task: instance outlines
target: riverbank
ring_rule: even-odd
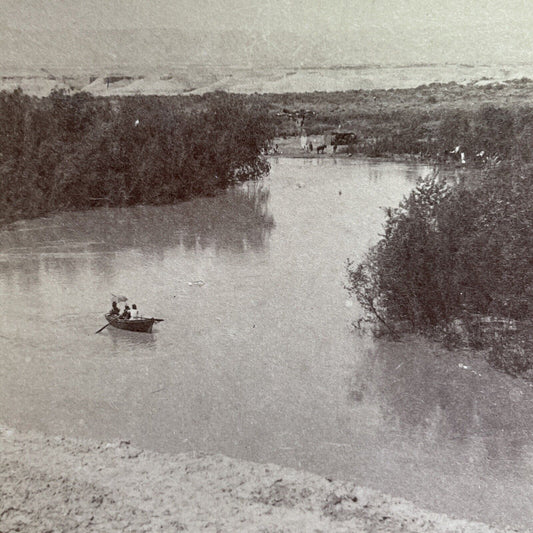
[[[456,519],[417,508],[409,502],[357,486],[355,482],[329,480],[317,475],[269,464],[260,464],[233,459],[219,455],[188,454],[168,455],[137,449],[125,441],[108,444],[19,432],[0,427],[0,531],[145,531],[193,531],[300,532],[304,531],[351,532],[434,532],[493,533],[517,529],[500,529],[479,523]]]
[[[274,134],[274,126],[266,111],[252,107],[236,96],[217,93],[198,98],[185,109],[182,105],[185,97],[173,100],[144,97],[125,98],[114,102],[81,93],[71,95],[57,91],[42,99],[35,99],[18,91],[0,95],[0,116],[5,117],[7,126],[0,132],[0,209],[4,220],[33,218],[55,212],[88,209],[95,207],[123,207],[142,204],[167,205],[198,197],[212,196],[238,183],[256,179],[268,172],[268,166],[261,156]]]
[[[333,146],[327,144],[324,150],[319,153],[315,150],[323,140],[323,136],[319,135],[315,135],[308,138],[311,143],[313,150],[301,148],[300,136],[291,136],[276,138],[272,141],[273,148],[267,157],[275,158],[280,157],[294,159],[351,159],[355,161],[368,160],[379,162],[413,162],[427,164],[434,164],[435,162],[432,158],[428,157],[424,158],[416,154],[388,154],[385,156],[379,156],[371,157],[363,152],[357,151],[357,145],[355,153],[350,153],[347,146],[339,146],[336,152],[333,151]],[[452,165],[446,162],[440,164],[441,168],[451,169],[456,168],[456,165]],[[457,168],[462,168],[459,164]]]

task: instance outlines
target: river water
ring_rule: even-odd
[[[346,258],[358,260],[377,239],[385,216],[381,207],[396,204],[428,168],[405,164],[363,161],[277,159],[265,180],[214,198],[200,199],[174,206],[95,210],[21,222],[0,233],[0,294],[3,311],[0,320],[0,419],[4,424],[24,430],[108,440],[129,438],[134,445],[167,452],[206,451],[262,462],[272,462],[346,479],[412,500],[418,505],[454,516],[525,527],[533,525],[533,390],[526,384],[490,369],[484,362],[463,354],[451,354],[418,339],[401,342],[376,341],[358,334],[350,325],[360,311],[344,290]],[[112,294],[126,294],[144,315],[164,318],[151,335],[106,329],[96,336]]]

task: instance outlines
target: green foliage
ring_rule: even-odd
[[[59,209],[82,209],[97,205],[122,206],[142,203],[165,204],[201,195],[210,195],[241,181],[257,178],[269,170],[268,163],[262,156],[273,136],[273,126],[264,104],[256,99],[218,93],[196,98],[126,97],[115,100],[92,97],[84,92],[71,96],[59,90],[48,97],[40,100],[16,93],[0,93],[0,202],[4,219],[33,216]]]

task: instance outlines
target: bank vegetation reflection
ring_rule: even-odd
[[[75,277],[88,267],[104,274],[112,272],[116,262],[116,255],[131,250],[140,250],[156,258],[171,249],[182,248],[187,251],[212,249],[214,253],[242,254],[248,251],[261,252],[266,246],[271,232],[275,224],[269,209],[269,190],[260,183],[249,183],[212,198],[201,198],[171,206],[142,206],[130,208],[99,209],[83,212],[66,213],[46,218],[20,222],[12,225],[0,232],[0,275],[13,282],[18,279],[22,283],[34,285],[40,273],[52,270],[70,278]]]
[[[533,453],[530,433],[526,428],[533,427],[533,415],[530,390],[526,385],[485,367],[481,361],[479,371],[467,365],[461,365],[442,349],[421,341],[406,343],[379,341],[367,351],[356,374],[351,377],[347,385],[347,404],[377,404],[374,412],[380,413],[382,424],[402,435],[409,434],[413,447],[427,448],[432,454],[435,446],[452,449],[454,460],[459,462],[462,455],[471,467],[477,466],[494,472],[498,470],[507,475],[511,464],[519,465]]]

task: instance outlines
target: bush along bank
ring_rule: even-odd
[[[449,188],[436,174],[421,179],[414,190],[396,208],[388,209],[382,238],[358,265],[347,262],[348,291],[356,297],[366,311],[390,333],[397,334],[401,328],[436,336],[449,345],[467,342],[471,347],[487,349],[489,363],[514,375],[533,375],[533,342],[529,320],[533,306],[533,213],[531,209],[533,198],[533,167],[516,162],[502,164],[483,173],[474,186],[457,185]]]
[[[269,170],[268,164],[261,154],[265,152],[273,135],[272,123],[264,106],[256,100],[218,93],[188,101],[186,97],[123,97],[115,99],[96,98],[83,92],[71,96],[60,90],[43,99],[31,98],[18,90],[13,93],[0,92],[0,205],[3,220],[32,217],[63,209],[84,209],[99,205],[126,206],[137,204],[167,204],[201,195],[211,195],[236,183],[261,176]]]
[[[411,89],[401,89],[271,95],[262,96],[275,115],[278,137],[300,135],[302,123],[308,136],[319,136],[341,130],[357,134],[357,142],[349,152],[374,157],[410,156],[443,163],[480,166],[493,160],[517,157],[532,159],[533,149],[533,108],[526,102],[531,90],[531,84],[524,85],[518,82],[489,87],[464,86],[456,84],[434,84]]]

